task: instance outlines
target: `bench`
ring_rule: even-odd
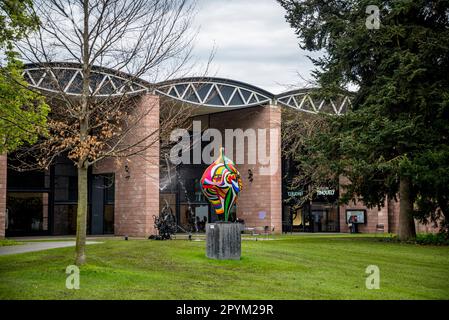
[[[385,229],[384,224],[376,224],[376,234],[380,232],[380,233],[384,233],[385,231]]]
[[[270,226],[256,227],[246,227],[246,225],[243,229],[243,233],[247,234],[247,232],[251,234],[253,236],[263,235],[267,236],[273,233],[275,228],[273,226],[270,233]]]

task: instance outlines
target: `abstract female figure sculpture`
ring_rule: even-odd
[[[220,220],[229,221],[230,217],[230,213],[232,206],[236,203],[238,195],[242,188],[242,183],[240,175],[232,161],[224,155],[224,148],[220,148],[220,155],[205,171],[200,181],[203,193],[213,206],[217,215],[220,217],[225,217]]]

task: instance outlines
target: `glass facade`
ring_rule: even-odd
[[[6,229],[10,235],[18,235],[22,234],[37,235],[48,233],[49,223],[49,197],[47,192],[7,192],[7,218]]]
[[[206,222],[213,222],[217,220],[215,213],[208,201],[204,196],[201,189],[200,179],[208,165],[206,164],[182,164],[171,168],[169,163],[161,158],[160,169],[160,212],[164,206],[169,205],[172,211],[176,215],[178,224],[183,232],[204,232]],[[202,140],[201,153],[208,142]],[[190,163],[193,163],[193,153],[189,149],[190,155]],[[207,120],[203,119],[203,124],[207,123]]]
[[[163,186],[161,186],[160,199],[160,213],[164,207],[168,205],[177,218],[178,225],[182,228],[180,231],[189,232],[205,232],[205,226],[207,222],[214,222],[219,220],[213,208],[203,194],[200,183],[200,178],[208,165],[181,165],[176,168],[176,176],[173,176],[169,184],[165,178],[166,169],[161,169],[161,174]],[[236,217],[236,206],[233,206],[231,213],[232,216]]]
[[[176,174],[165,186],[160,194],[160,211],[162,211],[163,207],[168,205],[177,218],[178,225],[182,228],[180,231],[189,232],[200,232],[205,231],[205,224],[210,221],[215,221],[216,219],[211,211],[211,207],[202,192],[199,179],[207,166],[203,165],[187,165],[180,166],[175,169]],[[161,170],[161,177],[167,174],[163,167]],[[167,181],[163,179],[160,181]]]
[[[57,235],[76,234],[77,202],[77,171],[75,166],[67,159],[58,159],[53,168],[53,182],[54,198],[53,227],[52,234]]]
[[[283,200],[282,213],[282,224],[283,232],[340,232],[339,222],[338,189],[332,186],[328,187],[324,187],[317,190],[312,200],[303,201],[302,197],[305,191],[300,189],[294,190],[291,189],[293,179],[298,173],[294,162],[290,159],[283,158],[282,161],[282,174],[283,178],[282,185]]]
[[[7,185],[7,211],[6,236],[48,235],[71,235],[76,233],[77,201],[77,169],[69,159],[61,157],[56,160],[49,170],[40,171],[19,172],[8,168]],[[108,174],[94,175],[89,171],[89,200],[88,223],[87,230],[89,234],[114,234],[114,174]]]
[[[6,226],[6,234],[9,236],[19,236],[23,234],[32,235],[47,235],[51,227],[51,216],[52,210],[50,203],[52,198],[51,187],[51,170],[42,171],[20,172],[12,170],[8,170],[7,175],[7,195],[6,199],[7,203]]]

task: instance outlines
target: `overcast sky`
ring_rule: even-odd
[[[276,94],[294,88],[306,86],[306,82],[300,78],[311,79],[310,75],[313,65],[305,55],[311,53],[301,50],[298,45],[298,40],[293,30],[284,18],[285,10],[274,0],[198,0],[197,7],[196,26],[200,28],[193,54],[201,62],[206,63],[212,49],[215,44],[216,52],[209,74],[214,76],[228,78],[245,82],[262,88]]]

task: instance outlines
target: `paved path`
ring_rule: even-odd
[[[23,244],[19,245],[5,246],[0,247],[0,255],[5,255],[22,253],[38,251],[59,248],[75,246],[75,241],[49,241],[47,242],[27,242]],[[87,241],[86,244],[98,244],[103,242],[91,241]]]

